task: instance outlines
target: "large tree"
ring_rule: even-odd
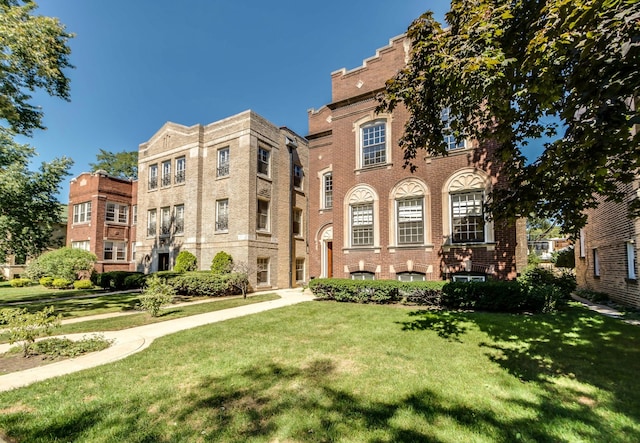
[[[35,256],[45,249],[50,241],[53,228],[60,218],[60,205],[54,196],[59,192],[60,183],[68,174],[68,170],[72,163],[70,159],[64,157],[48,162],[43,162],[37,171],[30,170],[29,163],[35,152],[33,147],[16,143],[13,139],[13,134],[4,128],[0,128],[0,263],[5,262],[6,255],[13,254],[22,257]]]
[[[5,120],[13,131],[20,134],[30,135],[34,129],[42,128],[42,112],[39,107],[30,103],[31,93],[38,89],[44,89],[48,94],[69,100],[69,80],[64,73],[63,69],[72,67],[69,61],[70,49],[67,42],[73,35],[66,32],[64,26],[56,18],[34,15],[37,4],[29,0],[0,0],[0,119]]]
[[[509,183],[508,187],[494,190],[489,205],[494,217],[507,219],[532,213],[559,221],[564,232],[574,232],[586,222],[583,209],[597,206],[598,194],[614,201],[624,201],[626,188],[640,171],[640,134],[632,132],[633,124],[640,124],[636,105],[640,86],[640,2],[633,0],[453,0],[446,18],[449,27],[443,27],[428,11],[412,23],[408,31],[412,46],[408,64],[395,78],[388,81],[378,110],[392,110],[400,104],[405,104],[411,115],[401,142],[407,167],[416,168],[415,155],[423,149],[432,155],[447,155],[443,137],[447,130],[440,119],[443,108],[456,118],[449,122],[454,136],[497,142],[498,156]],[[550,139],[539,159],[526,158],[527,141],[540,138]],[[630,205],[633,214],[640,215],[640,198]]]
[[[89,164],[93,171],[102,170],[106,171],[110,175],[122,178],[130,178],[137,179],[138,175],[138,151],[133,151],[129,152],[125,151],[115,153],[101,149],[100,150],[96,157],[98,162]]]

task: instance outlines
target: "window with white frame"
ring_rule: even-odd
[[[627,269],[628,271],[628,279],[633,280],[637,280],[636,259],[635,243],[629,240],[626,244]]]
[[[444,139],[447,151],[459,150],[465,148],[465,139],[458,139],[453,135],[451,126],[452,118],[449,107],[442,110],[441,119],[443,123],[443,129]]]
[[[126,261],[126,243],[124,242],[104,241],[104,251],[103,256],[105,261]]]
[[[184,205],[175,205],[174,208],[174,230],[176,235],[184,234],[184,220],[185,210]]]
[[[161,227],[160,236],[167,236],[171,234],[171,212],[169,207],[164,207],[160,209],[161,213]]]
[[[158,185],[158,165],[156,164],[152,164],[154,165],[150,165],[149,169],[148,178],[148,189],[151,190],[157,189]]]
[[[186,179],[186,158],[184,157],[180,157],[176,159],[176,164],[175,183],[177,184],[184,183]]]
[[[134,242],[132,242],[131,247],[131,260],[134,261],[136,260],[136,243]]]
[[[484,195],[483,191],[472,191],[452,194],[451,195],[451,216],[452,242],[456,243],[477,242],[485,242],[485,231],[484,220],[485,220],[483,200]]]
[[[349,275],[351,275],[351,279],[356,280],[375,280],[375,274],[371,272],[361,271],[356,271],[358,272],[353,272]]]
[[[302,188],[303,180],[303,170],[302,166],[295,164],[294,166],[293,175],[293,179],[294,187],[297,188],[301,189]]]
[[[295,270],[296,270],[295,274],[296,280],[297,282],[301,282],[305,280],[305,274],[304,269],[305,259],[303,258],[296,258],[295,263]]]
[[[117,203],[107,202],[106,206],[105,215],[105,220],[108,222],[127,224],[128,222],[128,212],[129,208],[128,205],[119,204]]]
[[[421,195],[420,197],[407,198],[401,199],[396,201],[397,211],[397,226],[398,244],[404,245],[411,244],[424,244],[424,199]]]
[[[74,249],[78,249],[86,251],[90,251],[90,241],[88,240],[85,240],[81,241],[72,241],[70,246]]]
[[[482,275],[472,275],[462,274],[452,275],[452,281],[457,282],[485,282],[486,280],[486,276]]]
[[[138,224],[137,223],[138,206],[133,204],[132,208],[132,224],[134,225]]]
[[[302,230],[303,232],[302,223],[302,210],[298,208],[294,208],[292,216],[293,216],[293,235],[298,236],[302,236]]]
[[[579,238],[580,254],[580,258],[584,258],[586,257],[585,240],[585,232],[583,227],[579,232]]]
[[[257,169],[259,174],[269,176],[270,152],[270,151],[264,148],[260,147],[258,150]]]
[[[157,231],[157,210],[155,209],[150,209],[149,211],[148,209],[147,220],[147,236],[149,237],[153,237],[156,235]]]
[[[401,272],[396,274],[397,279],[400,281],[406,282],[417,281],[425,281],[426,277],[424,273],[412,272]]]
[[[216,202],[216,223],[215,227],[216,231],[228,231],[229,211],[229,203],[228,199],[223,199]]]
[[[350,206],[351,218],[351,245],[356,247],[359,246],[372,246],[374,242],[373,227],[373,202],[369,203],[363,203],[353,204]]]
[[[73,224],[80,223],[86,223],[91,221],[91,202],[86,202],[82,203],[73,205]]]
[[[364,168],[386,163],[387,162],[386,153],[386,122],[383,120],[379,120],[366,124],[361,127],[361,166]]]
[[[333,181],[332,172],[328,172],[322,175],[322,179],[323,183],[322,184],[323,193],[322,197],[323,207],[325,209],[331,209],[333,205]]]
[[[269,258],[257,258],[257,285],[269,285]]]
[[[269,200],[257,199],[257,230],[268,231],[269,229]]]
[[[600,262],[599,253],[597,248],[593,248],[593,266],[594,276],[596,277],[600,277]]]
[[[229,163],[230,155],[229,147],[225,147],[218,150],[217,161],[217,167],[216,176],[221,177],[228,176],[230,171]]]
[[[171,185],[171,161],[163,161],[162,164],[161,187],[166,187]]]

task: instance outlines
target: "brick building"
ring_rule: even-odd
[[[136,270],[136,215],[137,181],[112,177],[102,170],[92,173],[83,173],[70,181],[67,232],[67,246],[92,252],[97,256],[96,271],[103,272],[121,270]]]
[[[250,110],[207,125],[185,126],[169,122],[139,148],[139,175],[138,212],[141,225],[137,237],[138,269],[148,272],[171,269],[179,252],[186,250],[196,255],[199,269],[209,269],[215,254],[221,250],[231,254],[236,263],[243,262],[251,269],[250,282],[254,288],[269,287],[290,287],[307,280],[307,180],[305,173],[308,163],[307,141],[288,129],[277,127]]]
[[[442,158],[416,158],[418,169],[414,174],[403,168],[403,153],[398,144],[408,117],[406,110],[398,108],[393,114],[376,114],[376,95],[383,90],[385,81],[393,76],[405,65],[410,45],[405,36],[398,36],[359,67],[349,71],[343,69],[332,73],[332,102],[317,110],[309,110],[310,222],[310,276],[414,280],[451,278],[457,279],[512,278],[526,266],[527,245],[524,220],[518,221],[516,226],[499,226],[487,220],[483,203],[493,187],[500,185],[499,173],[492,158],[493,145],[448,138],[449,156]]]

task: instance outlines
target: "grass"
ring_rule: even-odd
[[[145,312],[128,315],[95,320],[90,320],[77,323],[67,324],[55,329],[52,333],[56,335],[76,333],[120,330],[189,316],[261,302],[278,299],[279,295],[272,293],[262,294],[249,296],[247,299],[240,298],[218,299],[205,303],[199,303],[191,305],[184,305],[177,307],[167,306],[158,317],[152,317]],[[0,343],[7,343],[9,340],[9,334],[0,332]],[[55,305],[57,314],[58,308],[60,301]]]
[[[88,290],[58,290],[44,287],[39,285],[35,285],[26,287],[11,287],[10,282],[0,282],[0,305],[10,302],[28,302],[37,300],[62,298],[71,297],[75,297],[84,295],[99,294],[105,291],[100,288]]]
[[[559,313],[533,316],[498,314],[433,312],[383,306],[312,302],[205,326],[158,339],[147,350],[118,362],[0,394],[0,429],[19,441],[40,442],[66,441],[83,442],[197,442],[214,441],[237,442],[425,442],[507,442],[640,441],[640,329],[573,305]]]

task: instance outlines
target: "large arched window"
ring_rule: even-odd
[[[349,241],[348,243],[350,247],[358,248],[363,247],[373,247],[379,245],[378,197],[374,190],[366,185],[359,185],[346,194],[345,201],[345,224],[346,230],[345,234]]]
[[[490,192],[491,184],[489,177],[482,171],[469,168],[465,168],[452,175],[446,183],[443,190],[443,202],[449,203],[443,206],[443,222],[444,236],[448,239],[448,243],[457,244],[482,243],[493,242],[493,224],[487,220],[487,215],[485,211],[485,204],[486,196]]]
[[[388,165],[391,161],[391,143],[392,137],[391,133],[390,116],[386,115],[377,115],[371,114],[354,122],[354,131],[356,135],[356,145],[357,149],[356,158],[356,169],[362,169],[373,168]]]
[[[389,237],[392,245],[405,246],[414,246],[427,244],[431,244],[430,221],[430,201],[428,188],[425,183],[418,179],[414,178],[410,178],[402,181],[393,188],[390,194],[390,214],[393,214],[393,221],[390,225]]]

